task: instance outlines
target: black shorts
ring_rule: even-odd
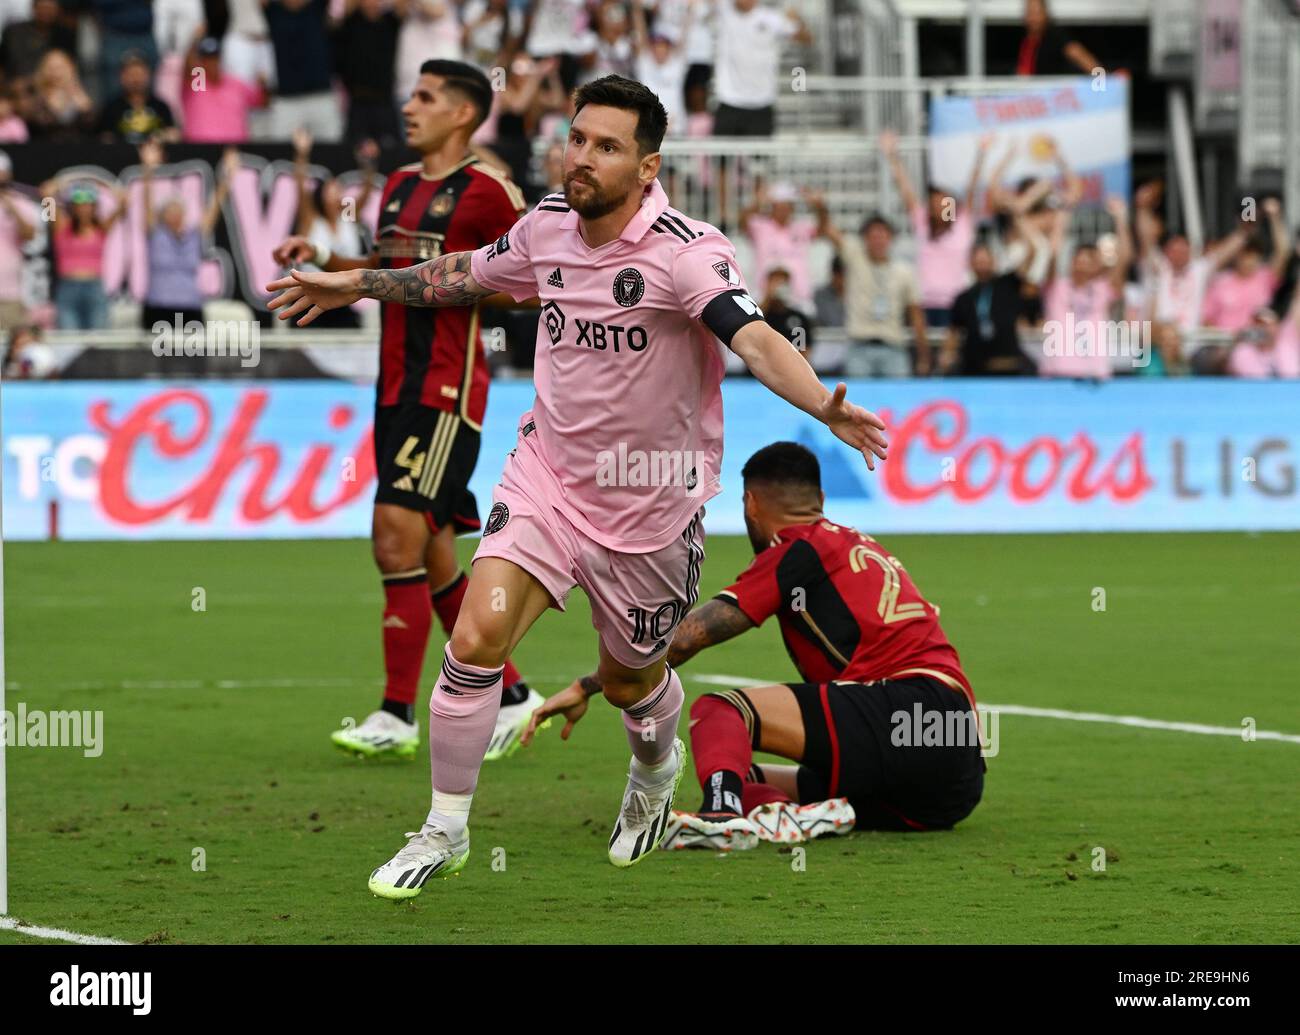
[[[375,502],[395,505],[424,513],[433,532],[451,523],[457,534],[476,531],[481,527],[476,500],[467,487],[479,454],[481,433],[454,413],[416,404],[376,407],[373,436],[377,479]]]
[[[799,776],[799,798],[804,802],[836,797],[847,797],[857,813],[856,829],[917,830],[948,829],[971,813],[981,799],[985,768],[970,705],[965,696],[936,680],[918,677],[869,683],[788,684],[798,700],[805,728],[805,749]],[[939,713],[939,720],[925,721],[931,713]]]
[[[771,137],[775,129],[775,106],[752,109],[737,108],[720,102],[715,111],[713,136]]]

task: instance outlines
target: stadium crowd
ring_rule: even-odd
[[[382,150],[402,145],[400,105],[429,57],[473,60],[493,76],[495,109],[474,139],[484,158],[507,168],[533,199],[559,188],[573,87],[611,72],[638,78],[659,93],[669,113],[669,135],[680,139],[773,135],[782,48],[812,43],[809,27],[796,15],[749,0],[153,0],[0,0],[0,146],[37,142],[123,143],[138,147],[146,174],[165,160],[160,144],[294,142],[300,194],[297,232],[353,254],[362,247],[357,227],[341,218],[338,181],[312,187],[304,173],[313,142],[347,144],[369,169]],[[910,177],[892,133],[879,140],[907,215],[905,226],[865,211],[857,228],[833,221],[820,194],[787,182],[761,180],[730,233],[747,239],[749,286],[770,320],[804,348],[815,349],[819,328],[843,329],[843,372],[853,377],[953,374],[1109,377],[1115,372],[1300,377],[1300,310],[1293,302],[1300,259],[1276,199],[1262,199],[1232,233],[1196,252],[1183,234],[1165,232],[1160,182],[1142,184],[1132,198],[1107,201],[1112,229],[1091,239],[1073,231],[1082,190],[1057,146],[1041,142],[1055,175],[1003,186],[1013,150],[993,137],[982,140],[965,195],[956,198]],[[62,215],[34,226],[13,201],[9,158],[0,151],[0,325],[13,330],[6,368],[12,377],[38,372],[39,332],[21,289],[25,246],[39,232],[51,234],[56,326],[87,331],[109,325],[100,275],[108,232],[127,209],[125,194],[106,215],[94,186],[59,176],[40,187]],[[197,219],[172,199],[145,215],[151,275],[143,316],[202,310],[197,278],[201,244],[218,218],[227,175],[217,176],[218,190]],[[1150,325],[1148,362],[1124,366],[1104,357],[1049,354],[1031,360],[1021,340],[1054,326],[1102,330],[1127,321]],[[1072,73],[1096,67],[1098,59],[1049,20],[1042,0],[1028,0],[1016,72],[1023,75]],[[814,247],[832,251],[828,277],[817,277]],[[1207,346],[1202,328],[1221,332]]]

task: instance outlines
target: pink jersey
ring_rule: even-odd
[[[963,207],[948,230],[937,236],[932,236],[928,211],[924,205],[917,205],[910,212],[913,231],[918,242],[916,262],[920,292],[920,303],[923,308],[948,308],[969,283],[969,254],[975,239],[975,221]]]
[[[1262,348],[1253,343],[1239,342],[1233,347],[1228,360],[1228,374],[1243,378],[1300,378],[1300,326],[1297,322],[1300,317],[1300,313],[1294,305],[1288,316],[1277,329],[1275,342],[1271,348]]]
[[[99,279],[102,273],[104,248],[107,235],[103,230],[95,229],[89,234],[75,234],[67,220],[60,222],[54,236],[56,273],[62,278],[85,279]]]
[[[1268,307],[1279,281],[1271,268],[1263,267],[1244,277],[1234,271],[1221,272],[1211,280],[1204,302],[1203,319],[1207,325],[1235,333],[1248,325],[1256,311]]]
[[[552,484],[536,487],[560,513],[596,542],[620,553],[649,553],[675,541],[703,503],[719,492],[723,417],[720,383],[724,373],[724,345],[700,322],[707,305],[728,294],[750,316],[758,310],[745,291],[731,244],[715,227],[689,219],[671,208],[657,180],[647,190],[640,209],[617,239],[593,250],[582,240],[578,216],[558,193],[546,197],[495,243],[473,253],[470,273],[479,284],[522,300],[538,295],[541,301],[534,371],[536,402],[520,423],[531,431]]]
[[[262,88],[223,72],[219,82],[206,84],[203,90],[184,89],[182,96],[182,109],[184,116],[184,140],[188,143],[243,143],[249,139],[248,117],[250,110],[262,102]]]
[[[808,308],[812,301],[809,264],[809,252],[812,242],[817,235],[815,222],[807,219],[793,219],[785,225],[766,215],[755,215],[748,221],[748,233],[754,250],[754,264],[758,272],[760,290],[765,290],[766,277],[773,268],[785,268],[789,274],[791,295],[796,307]]]
[[[1112,373],[1111,357],[1105,353],[1109,336],[1105,327],[1117,297],[1114,285],[1102,274],[1080,285],[1067,278],[1056,278],[1047,290],[1044,301],[1044,354],[1038,371],[1041,376],[1081,378],[1109,378]]]

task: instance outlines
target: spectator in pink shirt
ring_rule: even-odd
[[[932,184],[927,187],[927,202],[922,206],[899,156],[897,136],[890,130],[881,135],[881,147],[890,165],[895,182],[908,213],[918,243],[917,266],[921,305],[930,327],[947,327],[950,322],[952,303],[969,282],[968,258],[975,239],[975,218],[973,212],[983,164],[993,140],[992,134],[981,138],[964,200],[959,201]]]
[[[1300,378],[1300,327],[1296,326],[1300,314],[1300,307],[1293,305],[1287,320],[1280,326],[1276,315],[1271,309],[1262,309],[1253,314],[1250,324],[1238,334],[1228,359],[1227,370],[1231,376],[1251,379]]]
[[[1123,341],[1130,350],[1128,358],[1111,354],[1121,343],[1113,317],[1116,304],[1121,298],[1133,255],[1133,248],[1126,205],[1119,198],[1111,198],[1106,205],[1116,227],[1116,262],[1110,269],[1103,265],[1099,250],[1095,244],[1082,244],[1074,250],[1069,277],[1052,276],[1044,296],[1043,357],[1038,368],[1041,376],[1104,379],[1112,375],[1113,359],[1136,358],[1138,344],[1146,348],[1150,343],[1130,341],[1131,328],[1125,325]]]
[[[249,136],[249,111],[265,106],[265,97],[261,88],[222,71],[220,57],[222,44],[214,38],[207,37],[197,43],[187,65],[193,70],[182,88],[182,109],[184,117],[183,138],[188,143],[216,143],[231,144],[248,142]]]
[[[1230,268],[1213,277],[1206,295],[1203,315],[1206,325],[1236,333],[1251,324],[1254,314],[1268,306],[1280,282],[1290,255],[1290,243],[1282,215],[1280,203],[1274,198],[1268,198],[1261,204],[1270,225],[1273,252],[1270,263],[1265,265],[1261,249],[1254,240],[1247,241],[1237,253]]]
[[[754,253],[755,283],[764,282],[771,271],[779,268],[788,272],[791,303],[798,309],[810,309],[812,302],[812,289],[808,255],[811,243],[816,236],[820,218],[795,217],[795,204],[801,193],[788,183],[777,183],[770,190],[760,184],[753,202],[740,213],[740,226],[750,240]],[[823,205],[822,200],[805,188],[802,195],[816,214]]]
[[[58,198],[65,178],[61,174],[41,185],[42,197],[57,199],[51,210],[50,230],[57,278],[55,297],[58,329],[91,330],[108,327],[108,302],[103,283],[103,260],[109,232],[127,210],[126,188],[118,188],[115,207],[104,216],[100,211],[98,191],[92,185],[78,184],[67,191],[64,198]]]
[[[1166,231],[1163,219],[1157,212],[1164,190],[1163,181],[1156,180],[1143,185],[1135,193],[1134,223],[1141,272],[1147,298],[1147,314],[1152,323],[1152,336],[1167,373],[1177,373],[1188,367],[1196,371],[1211,369],[1218,360],[1210,353],[1193,363],[1198,352],[1215,346],[1199,345],[1196,334],[1202,325],[1207,290],[1215,272],[1231,262],[1248,238],[1242,226],[1198,253],[1183,233]]]

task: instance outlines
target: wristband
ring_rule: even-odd
[[[326,265],[330,260],[332,256],[332,251],[327,245],[321,244],[315,244],[315,250],[312,262],[323,271]]]

